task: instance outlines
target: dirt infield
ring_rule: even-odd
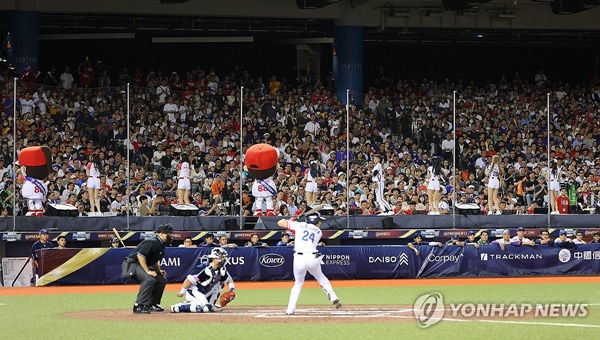
[[[297,309],[295,315],[289,316],[284,313],[284,306],[238,307],[224,308],[220,313],[183,313],[157,312],[147,315],[134,315],[131,310],[108,310],[68,313],[63,315],[68,318],[87,319],[110,321],[157,322],[186,322],[243,323],[270,323],[274,322],[293,323],[305,322],[320,323],[346,323],[369,322],[392,322],[415,321],[411,306],[385,307],[360,305],[362,306],[345,306],[338,310],[324,306],[303,306]]]

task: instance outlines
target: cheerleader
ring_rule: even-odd
[[[549,184],[548,191],[549,189],[549,198],[551,206],[551,214],[559,214],[557,203],[557,198],[560,194],[561,187],[560,183],[561,179],[560,176],[562,167],[559,167],[557,159],[555,159],[552,163],[550,170],[547,175],[547,179]]]
[[[88,161],[87,165],[85,169],[88,177],[86,186],[89,195],[90,205],[90,212],[89,216],[97,216],[101,215],[100,203],[99,198],[99,191],[101,187],[100,178],[101,159],[97,153],[93,153],[88,156]]]
[[[442,177],[442,173],[440,159],[438,156],[432,158],[432,165],[427,168],[427,175],[428,181],[427,190],[430,212],[429,210],[428,215],[440,215],[439,209],[439,205],[441,197],[441,191],[440,180]]]
[[[490,215],[495,212],[496,216],[501,214],[500,205],[500,199],[498,193],[500,186],[500,178],[503,178],[504,174],[504,170],[499,166],[500,158],[497,154],[492,157],[492,163],[486,170],[486,174],[488,178],[487,190],[488,192],[488,204],[490,208],[488,215]]]
[[[189,157],[187,153],[182,153],[181,156],[180,162],[177,167],[177,175],[178,179],[177,186],[177,198],[179,204],[190,204],[190,199],[189,199],[191,187],[190,179],[189,178],[190,174],[190,170]]]
[[[310,208],[316,201],[318,194],[319,190],[318,189],[317,178],[321,176],[321,172],[318,164],[316,160],[312,160],[309,167],[305,171],[306,182],[305,189],[305,195],[307,204]]]

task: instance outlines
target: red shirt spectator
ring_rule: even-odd
[[[569,208],[570,202],[569,198],[566,194],[566,193],[561,192],[561,195],[556,199],[557,201],[557,207],[560,214],[568,214],[569,212]]]

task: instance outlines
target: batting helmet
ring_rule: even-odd
[[[322,217],[321,216],[319,212],[316,212],[307,216],[306,217],[306,222],[308,223],[315,224],[321,221],[323,221],[326,219]]]

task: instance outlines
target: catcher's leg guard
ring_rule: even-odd
[[[195,307],[195,305],[193,308],[191,303],[181,303],[171,307],[172,311],[174,308],[172,307],[177,306],[178,313],[179,312],[188,312],[186,313],[192,312],[196,312]]]

